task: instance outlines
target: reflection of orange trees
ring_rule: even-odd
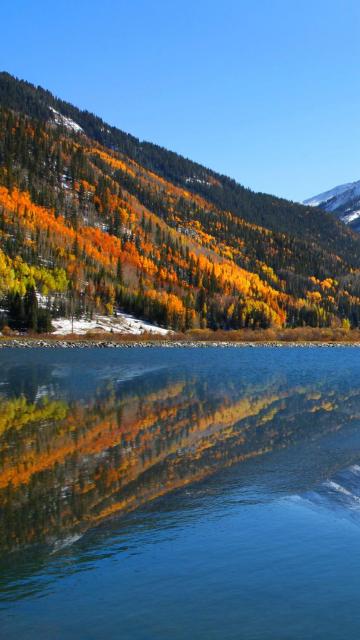
[[[282,391],[276,390],[276,385],[261,389],[251,388],[239,395],[235,385],[228,389],[228,395],[214,393],[212,398],[202,402],[194,381],[167,383],[158,390],[150,389],[139,394],[129,391],[118,397],[111,391],[106,399],[96,399],[87,407],[77,404],[66,407],[63,403],[44,401],[35,406],[21,398],[3,402],[2,422],[3,430],[0,442],[0,507],[10,512],[7,528],[20,526],[31,540],[25,514],[45,510],[46,526],[40,523],[36,535],[49,535],[51,531],[60,533],[75,526],[86,526],[118,511],[126,511],[177,488],[198,480],[217,470],[265,453],[278,446],[282,447],[299,438],[309,436],[309,416],[316,411],[318,425],[326,431],[341,428],[341,421],[329,421],[331,411],[336,417],[337,405],[331,393],[298,388]],[[356,403],[357,394],[344,395],[341,402]],[[23,514],[11,520],[12,509]],[[62,497],[63,486],[67,497]],[[8,428],[14,422],[15,429]]]
[[[100,406],[92,408],[75,405],[70,409],[60,402],[43,402],[38,405],[30,404],[22,397],[3,402],[1,408],[0,428],[4,434],[7,430],[9,435],[16,443],[16,447],[8,447],[5,440],[1,451],[3,462],[0,477],[0,486],[4,488],[10,481],[14,486],[29,482],[33,475],[50,468],[59,463],[65,463],[66,459],[75,455],[87,456],[95,455],[120,444],[125,437],[130,442],[141,432],[151,428],[158,421],[174,413],[171,408],[167,411],[162,407],[159,412],[149,411],[144,415],[138,416],[138,406],[128,404],[120,423],[115,398],[111,397]],[[182,386],[176,385],[173,393],[178,393]],[[46,430],[40,429],[41,425],[48,423]],[[18,435],[13,431],[21,429],[22,433]],[[129,462],[126,458],[123,465],[128,466]],[[39,427],[37,431],[33,427]]]
[[[148,398],[128,397],[121,405],[121,417],[117,413],[117,403],[113,396],[99,406],[85,409],[79,405],[67,410],[62,403],[45,403],[39,407],[28,406],[24,398],[8,402],[6,425],[13,419],[16,428],[52,420],[48,435],[41,430],[38,434],[31,431],[31,439],[23,430],[16,450],[3,451],[4,460],[0,481],[0,486],[4,486],[10,481],[15,485],[28,482],[33,475],[60,463],[64,463],[67,458],[76,454],[82,456],[95,456],[119,445],[123,447],[120,463],[117,468],[118,476],[122,484],[135,478],[138,471],[142,471],[177,451],[181,447],[191,447],[192,455],[200,458],[201,451],[215,445],[219,437],[222,442],[234,435],[233,427],[245,419],[259,415],[280,399],[274,394],[258,398],[243,398],[236,402],[210,411],[198,403],[195,396],[184,392],[184,384],[177,384],[173,387],[167,388],[158,394],[151,392]],[[97,466],[97,477],[106,472],[106,464]],[[161,450],[156,454],[155,449],[159,442]],[[147,453],[149,458],[141,459]],[[273,416],[277,412],[273,406]]]

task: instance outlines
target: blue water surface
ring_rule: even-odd
[[[1,528],[0,637],[8,640],[91,639],[252,640],[359,639],[360,633],[360,351],[356,348],[263,348],[224,349],[32,350],[1,350],[0,355],[0,482]]]

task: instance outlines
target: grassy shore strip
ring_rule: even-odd
[[[132,348],[136,347],[145,348],[159,347],[170,348],[238,347],[306,347],[313,346],[326,347],[349,346],[360,346],[360,330],[347,330],[339,328],[314,329],[307,327],[303,328],[276,330],[272,329],[262,330],[218,331],[196,330],[190,331],[185,334],[169,334],[165,337],[153,334],[143,334],[139,335],[99,333],[94,334],[58,336],[53,334],[14,335],[0,336],[0,348],[13,347],[86,348],[92,347],[103,348]]]

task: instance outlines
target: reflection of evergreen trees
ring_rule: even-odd
[[[210,381],[208,376],[194,376],[189,369],[177,374],[165,370],[118,385],[105,383],[90,401],[67,403],[43,398],[34,402],[36,390],[51,378],[51,371],[34,367],[30,376],[19,367],[9,371],[8,381],[12,384],[18,380],[11,393],[1,400],[0,429],[0,544],[4,549],[66,535],[77,529],[82,529],[113,513],[129,510],[151,499],[230,465],[309,438],[319,437],[330,432],[358,415],[359,395],[350,389],[336,390],[323,384],[288,388],[286,381],[265,379],[262,384],[250,384],[215,370]]]
[[[53,369],[50,365],[34,363],[30,368],[28,365],[15,365],[10,367],[6,372],[6,380],[7,394],[14,397],[24,396],[29,403],[33,403],[37,396],[39,389],[44,387],[48,389],[47,393],[49,393],[49,388],[54,384],[53,373]]]

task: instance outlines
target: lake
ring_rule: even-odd
[[[0,349],[0,637],[9,640],[95,640],[105,638],[140,640],[238,640],[345,640],[360,638],[360,349],[350,347],[328,348],[240,348],[22,349]]]

